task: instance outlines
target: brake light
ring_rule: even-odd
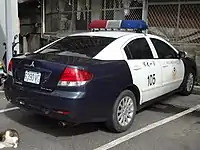
[[[12,60],[10,60],[8,67],[8,74],[12,76]]]
[[[62,74],[58,84],[58,86],[81,86],[85,84],[92,79],[93,75],[89,72],[88,71],[75,68],[73,68],[67,67]]]

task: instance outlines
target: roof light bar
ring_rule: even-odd
[[[148,25],[144,22],[146,21],[140,20],[95,20],[91,22],[88,26],[89,29],[131,29],[140,30],[144,30],[148,29]]]

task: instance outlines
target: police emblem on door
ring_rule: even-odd
[[[172,71],[172,75],[173,79],[176,79],[176,75],[177,71],[175,67],[174,67]]]

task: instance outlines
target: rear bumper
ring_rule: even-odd
[[[22,88],[18,86],[9,86],[5,83],[5,94],[8,100],[13,104],[28,111],[48,116],[52,118],[68,122],[74,123],[95,122],[103,121],[106,119],[101,116],[97,115],[101,113],[95,108],[96,103],[95,103],[94,99],[88,98],[84,92],[73,92],[61,91],[57,91],[46,93],[39,91]],[[64,112],[67,114],[62,114],[59,112]]]

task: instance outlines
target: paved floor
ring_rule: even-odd
[[[116,139],[120,140],[119,138],[123,136],[127,136],[127,134],[136,132],[145,127],[153,123],[175,115],[191,108],[199,104],[200,104],[200,96],[194,95],[186,97],[176,96],[176,95],[160,103],[147,108],[138,113],[134,123],[130,130],[121,134],[117,134],[109,133],[105,128],[103,124],[83,124],[73,128],[69,127],[63,128],[59,126],[55,120],[31,114],[27,112],[19,110],[15,110],[7,112],[0,113],[0,132],[8,128],[14,128],[19,131],[21,139],[21,143],[18,149],[21,150],[93,150],[111,142]],[[200,146],[199,138],[200,139],[200,111],[196,110],[172,121],[145,132],[113,147],[110,149],[117,150],[167,150],[171,149],[180,150],[198,150]],[[14,107],[8,103],[5,100],[3,93],[0,93],[0,110],[10,107]]]

